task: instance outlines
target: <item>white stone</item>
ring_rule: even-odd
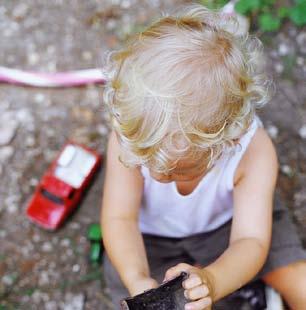
[[[80,224],[76,222],[71,222],[73,223],[70,223],[69,227],[74,230],[79,230],[81,226]]]
[[[48,71],[51,72],[56,72],[57,68],[57,64],[54,62],[49,62],[47,66]]]
[[[282,73],[284,69],[284,67],[282,63],[276,63],[274,67],[276,72],[278,73]]]
[[[5,146],[0,148],[0,163],[4,163],[10,159],[14,154],[14,148],[11,146]]]
[[[32,240],[36,243],[37,243],[41,241],[40,235],[38,234],[34,234],[32,238]]]
[[[109,132],[109,130],[107,126],[101,124],[97,126],[97,130],[100,135],[102,136],[106,136]]]
[[[281,168],[281,172],[285,175],[289,177],[291,177],[293,174],[293,169],[288,165],[282,165]]]
[[[46,135],[49,137],[54,137],[56,133],[54,129],[50,128],[46,128],[45,131]]]
[[[24,296],[22,296],[21,299],[22,303],[24,304],[29,302],[30,300],[30,296],[26,295]]]
[[[16,121],[12,120],[8,121],[1,122],[0,127],[0,146],[6,145],[10,143],[12,141],[15,136],[16,132],[17,132],[18,124]]]
[[[300,49],[302,53],[306,53],[306,32],[304,31],[305,32],[300,32],[298,36],[296,38],[297,42],[300,47]]]
[[[121,3],[121,7],[125,9],[129,8],[131,6],[131,2],[128,0],[123,0]]]
[[[12,16],[15,18],[24,18],[28,12],[29,11],[29,7],[25,3],[21,3],[19,4],[13,9]]]
[[[36,93],[38,94],[35,94],[34,98],[34,102],[37,103],[43,103],[45,99],[45,95],[41,93]]]
[[[92,59],[92,53],[89,51],[84,51],[82,54],[82,58],[87,61],[93,60]]]
[[[72,270],[72,271],[76,273],[80,271],[80,265],[77,264],[73,265]]]
[[[107,30],[113,30],[117,27],[117,23],[115,19],[111,18],[107,21],[106,26]]]
[[[34,187],[38,185],[39,182],[38,179],[34,178],[31,178],[29,181],[30,186]]]
[[[35,144],[35,138],[32,136],[27,136],[25,140],[25,143],[26,147],[33,147]]]
[[[42,293],[39,291],[37,290],[32,294],[31,299],[32,299],[35,304],[36,302],[36,304],[41,302],[42,298]]]
[[[299,134],[302,139],[306,139],[306,125],[303,125],[299,130]]]
[[[281,43],[279,46],[279,47],[278,51],[280,56],[284,56],[289,54],[290,50],[289,46],[284,43]]]
[[[83,310],[84,308],[84,306],[85,298],[83,294],[73,295],[71,293],[67,293],[66,296],[64,305],[63,309],[66,310]]]
[[[42,246],[42,251],[45,252],[51,252],[53,249],[53,247],[51,243],[49,242],[45,242]]]
[[[19,207],[15,204],[12,203],[8,205],[7,208],[8,213],[12,214],[17,212],[18,208]]]
[[[33,52],[29,54],[28,53],[27,58],[28,64],[32,65],[36,65],[38,62],[40,58],[39,54],[34,52]]]
[[[54,54],[56,49],[55,50],[55,46],[51,45],[50,44],[47,48],[47,53],[50,54]]]
[[[7,8],[5,6],[1,6],[0,9],[0,15],[5,15],[7,11]]]
[[[10,103],[7,101],[2,101],[0,105],[0,111],[5,111],[9,109],[10,107]]]
[[[7,236],[7,232],[4,230],[0,230],[0,238],[6,238]]]
[[[66,255],[69,257],[73,256],[74,254],[73,250],[69,248],[66,250]]]
[[[270,137],[273,139],[277,138],[279,131],[277,127],[273,125],[271,125],[267,127],[267,131]]]
[[[46,271],[42,271],[39,273],[39,277],[38,281],[39,285],[45,285],[50,283],[48,282],[50,282],[48,273]]]
[[[45,305],[45,310],[56,310],[58,309],[58,305],[57,305],[56,301],[51,301],[53,300],[46,302]]]
[[[15,63],[15,59],[16,60],[15,56],[10,54],[11,55],[7,55],[7,60],[8,64],[12,64]]]
[[[305,61],[303,57],[298,56],[296,60],[297,65],[302,66],[303,66]]]
[[[4,285],[11,286],[14,282],[14,280],[12,276],[10,275],[4,275],[2,278],[2,282]]]
[[[60,245],[63,247],[69,247],[71,245],[71,241],[67,238],[64,238],[66,239],[62,239],[60,242]]]
[[[26,125],[30,124],[34,122],[32,113],[31,113],[29,109],[25,108],[18,110],[15,115],[16,115],[16,119],[23,124]]]
[[[3,36],[6,37],[10,37],[14,34],[14,30],[11,28],[6,28],[2,33]]]

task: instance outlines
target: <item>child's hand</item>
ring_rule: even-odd
[[[198,268],[185,263],[181,263],[167,270],[164,281],[169,280],[179,275],[183,271],[189,274],[189,277],[183,282],[183,286],[185,290],[184,294],[186,298],[192,301],[185,305],[185,310],[199,310],[210,309],[212,303],[213,289],[212,284],[212,280],[209,276],[204,269]]]
[[[134,296],[142,293],[150,289],[158,287],[158,285],[157,281],[152,278],[148,277],[144,277],[142,278],[138,278],[134,280],[132,285],[129,289],[131,296]]]

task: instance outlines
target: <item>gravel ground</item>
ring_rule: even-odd
[[[90,265],[87,260],[89,245],[86,239],[86,231],[89,224],[97,221],[102,193],[103,170],[99,175],[78,210],[60,230],[54,233],[46,232],[30,224],[25,217],[26,205],[39,179],[67,138],[84,143],[104,153],[108,133],[107,118],[101,100],[102,86],[92,86],[63,89],[43,89],[11,86],[2,84],[0,88],[0,236],[0,309],[111,309],[103,281],[103,272],[100,267]],[[176,6],[185,1],[133,0],[86,0],[56,0],[52,1],[34,0],[0,0],[0,35],[1,41],[0,60],[1,66],[44,72],[50,72],[100,67],[102,52],[119,47],[129,34],[138,30],[160,12]],[[284,25],[282,31],[272,36],[265,35],[261,37],[265,44],[269,71],[275,81],[276,93],[270,104],[262,111],[261,116],[268,131],[277,146],[280,163],[280,174],[278,187],[284,201],[292,212],[305,246],[306,242],[306,100],[306,65],[305,61],[306,47],[306,29],[295,29],[292,25]]]

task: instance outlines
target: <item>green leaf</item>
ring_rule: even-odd
[[[281,7],[278,9],[277,16],[280,18],[284,18],[289,16],[290,8],[286,7]]]
[[[223,7],[224,5],[228,3],[228,0],[201,0],[200,3],[210,9],[219,9]]]
[[[306,0],[295,0],[294,2],[298,5],[305,4],[306,2]]]
[[[279,29],[281,24],[280,19],[281,18],[279,18],[267,13],[268,14],[263,14],[259,16],[259,26],[262,31],[266,32],[275,31]]]
[[[289,12],[289,17],[292,22],[296,25],[298,26],[302,26],[306,24],[306,1],[304,1],[304,3],[296,5],[296,6],[292,8]]]
[[[235,5],[235,8],[236,12],[241,13],[239,14],[246,15],[249,11],[249,6],[248,1],[244,0],[242,0],[238,1]]]
[[[276,0],[261,0],[261,6],[270,6],[274,4],[275,4]]]
[[[260,0],[239,0],[235,5],[235,10],[239,13],[245,15],[253,11],[255,11],[259,9],[261,5],[261,4]]]

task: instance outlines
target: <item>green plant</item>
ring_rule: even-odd
[[[302,26],[306,25],[306,0],[295,0],[291,5],[287,6],[279,6],[279,2],[275,0],[238,0],[235,5],[236,11],[241,14],[253,17],[257,22],[258,26],[261,31],[266,32],[275,31],[279,29],[284,19],[289,19],[297,26]]]
[[[293,0],[290,5],[285,6],[279,3],[281,1],[273,0],[238,0],[235,5],[235,10],[239,13],[251,17],[254,22],[262,32],[270,32],[277,31],[281,26],[284,20],[288,19],[297,26],[301,27],[302,26],[306,25],[306,0]],[[199,0],[202,4],[211,9],[219,9],[223,7],[229,0]]]
[[[219,9],[223,7],[227,2],[228,4],[228,0],[203,0],[199,1],[205,6],[210,9]]]

